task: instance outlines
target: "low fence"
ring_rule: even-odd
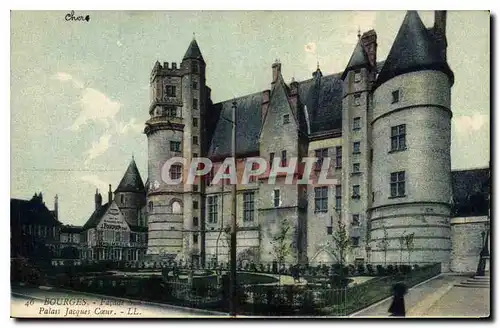
[[[253,281],[250,276],[258,276],[258,274],[239,273],[241,277],[240,283],[246,283],[237,287],[237,296],[238,302],[237,313],[241,315],[286,316],[345,316],[364,308],[391,295],[393,285],[397,282],[403,282],[408,288],[437,275],[441,272],[441,263],[412,268],[409,272],[405,266],[383,268],[384,276],[376,276],[363,283],[347,287],[347,281],[335,279],[335,274],[329,277],[319,276],[303,276],[308,280],[308,284],[280,285],[275,282]],[[229,312],[229,275],[217,276],[214,270],[197,270],[198,277],[191,275],[187,278],[169,275],[119,276],[103,273],[86,276],[76,272],[57,273],[43,278],[43,283],[52,286],[100,294],[162,303],[223,312]],[[271,279],[267,274],[260,276]]]

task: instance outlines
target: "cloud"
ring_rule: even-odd
[[[123,135],[129,133],[129,132],[134,133],[141,133],[144,129],[144,123],[136,123],[136,119],[132,117],[128,123],[120,122],[116,122],[116,125],[117,133]]]
[[[87,121],[100,121],[107,127],[109,127],[110,121],[114,120],[115,115],[119,112],[121,105],[119,102],[112,100],[98,90],[91,88],[85,88],[82,93],[81,100],[80,98],[81,111],[78,117],[70,128],[71,130],[76,131],[78,130],[80,126],[86,124]]]
[[[57,72],[53,77],[53,78],[62,82],[71,81],[75,87],[80,89],[84,87],[83,83],[77,79],[76,79],[71,75],[67,73],[63,72]]]
[[[108,133],[101,136],[97,142],[93,142],[91,148],[84,152],[87,156],[85,163],[87,163],[103,154],[109,149],[110,145],[111,134]]]
[[[101,190],[101,192],[107,190],[108,186],[108,183],[103,181],[96,175],[86,175],[80,177],[80,180],[86,182],[91,185],[92,185]]]
[[[467,115],[454,118],[455,127],[458,133],[468,133],[480,130],[484,126],[489,124],[489,116],[482,114],[474,113],[473,115],[467,116]]]
[[[316,43],[314,42],[310,42],[308,43],[304,46],[304,50],[309,53],[314,53],[312,54],[316,53]]]

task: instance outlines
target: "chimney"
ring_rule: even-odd
[[[109,184],[108,198],[108,202],[109,204],[111,203],[113,199],[113,195],[111,189],[111,184]]]
[[[292,80],[290,84],[290,90],[289,99],[296,113],[298,113],[297,107],[298,101],[298,94],[299,84],[293,77]]]
[[[445,61],[446,59],[446,50],[447,46],[446,33],[446,24],[447,12],[445,11],[435,11],[434,14],[434,34],[437,40],[440,44],[442,55],[444,59]]]
[[[273,84],[277,81],[278,77],[281,73],[281,63],[276,59],[275,63],[272,66],[272,84]]]
[[[96,189],[95,200],[95,210],[99,209],[102,205],[102,196],[98,193],[98,189]]]
[[[58,220],[58,196],[56,193],[54,201],[54,212],[56,220]]]
[[[372,29],[362,34],[361,39],[362,44],[366,52],[367,52],[368,58],[372,67],[376,67],[377,53],[377,36],[376,31]]]

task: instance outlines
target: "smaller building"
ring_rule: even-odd
[[[62,259],[80,259],[81,255],[81,234],[83,230],[83,226],[66,225],[62,225],[60,231],[60,237],[59,252],[58,257]]]
[[[55,207],[54,211],[50,211],[44,203],[42,193],[36,194],[29,200],[11,199],[11,258],[26,258],[36,262],[40,262],[49,261],[57,255],[58,250],[60,229],[62,225],[57,219],[57,195],[55,202]]]

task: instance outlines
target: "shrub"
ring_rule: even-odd
[[[396,271],[393,265],[388,265],[387,268],[387,274],[392,275],[396,273]]]
[[[386,275],[386,271],[384,267],[381,265],[377,265],[376,267],[377,271],[377,275],[380,276],[384,276]]]
[[[355,275],[356,271],[356,269],[354,265],[350,264],[348,267],[348,272],[350,276],[351,276]]]
[[[365,272],[365,266],[363,264],[359,264],[357,270],[359,275],[363,275]]]
[[[374,275],[374,270],[373,265],[369,264],[367,264],[366,268],[368,272],[369,275]]]
[[[403,274],[405,275],[410,273],[411,271],[411,266],[407,265],[402,265],[399,267],[399,271]]]

